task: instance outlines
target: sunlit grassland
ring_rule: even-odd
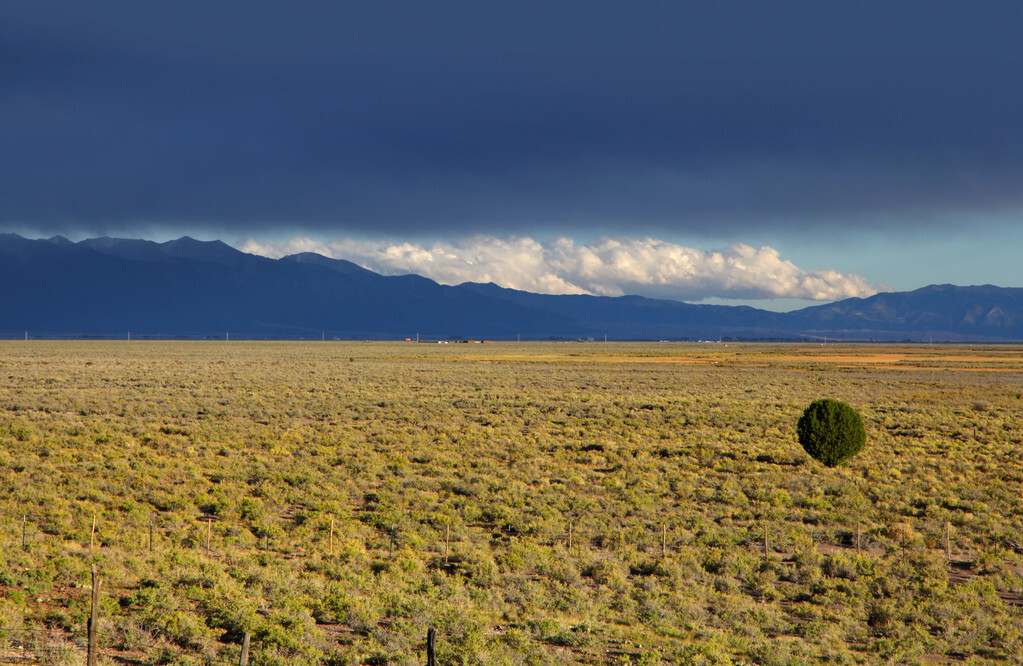
[[[84,638],[90,566],[104,579],[102,645],[107,663],[237,663],[242,633],[253,633],[253,663],[422,664],[427,627],[437,627],[441,663],[862,663],[967,659],[1010,662],[1023,653],[1023,455],[1023,350],[1014,347],[569,343],[434,345],[406,343],[0,342],[0,654],[15,641],[67,643],[67,649],[36,652],[53,663],[80,663],[72,645]],[[828,470],[807,457],[795,441],[795,424],[806,404],[821,396],[844,400],[860,411],[868,430],[867,447],[846,466]]]

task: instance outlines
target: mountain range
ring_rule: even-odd
[[[74,243],[62,237],[34,240],[0,233],[0,337],[178,337],[394,339],[636,339],[785,339],[961,341],[1003,342],[1023,341],[1023,289],[991,286],[931,285],[911,292],[883,293],[780,313],[743,306],[700,305],[634,296],[613,297],[538,294],[472,282],[449,287],[417,275],[383,276],[347,261],[306,253],[274,259],[244,253],[218,241],[199,241],[186,237],[164,243],[142,240],[96,238]]]

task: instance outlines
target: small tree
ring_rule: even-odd
[[[863,448],[866,440],[866,433],[861,417],[852,407],[841,401],[830,399],[821,399],[813,402],[805,410],[797,425],[798,440],[807,453],[828,467],[834,467],[852,458]]]

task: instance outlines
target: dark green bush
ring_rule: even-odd
[[[866,436],[864,425],[858,413],[846,403],[831,399],[820,399],[810,404],[804,412],[797,425],[798,440],[807,453],[828,467],[834,467],[848,460],[857,454],[865,444]]]

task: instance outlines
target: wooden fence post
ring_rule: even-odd
[[[98,614],[100,581],[94,564],[92,567],[92,585],[91,614],[88,621],[87,630],[88,637],[87,646],[87,662],[88,666],[96,666],[98,657]]]
[[[856,549],[857,555],[860,555],[861,549],[861,527],[860,523],[857,523],[856,530]]]
[[[946,521],[946,528],[945,543],[946,557],[948,562],[951,563],[952,559],[951,553],[950,538],[950,521]]]
[[[247,666],[249,658],[250,644],[251,635],[250,632],[246,631],[243,638],[242,648],[239,666]]]
[[[334,551],[333,547],[334,529],[335,524],[333,515],[331,517],[330,529],[329,542],[329,554],[333,555]]]
[[[23,514],[22,537],[22,549],[27,551],[27,515]]]
[[[212,518],[207,518],[207,528],[205,548],[207,557],[211,556],[210,555],[210,546],[212,523]]]
[[[428,628],[427,643],[427,666],[436,666],[436,629],[432,627]]]
[[[662,524],[661,555],[663,560],[666,556],[666,524]]]

